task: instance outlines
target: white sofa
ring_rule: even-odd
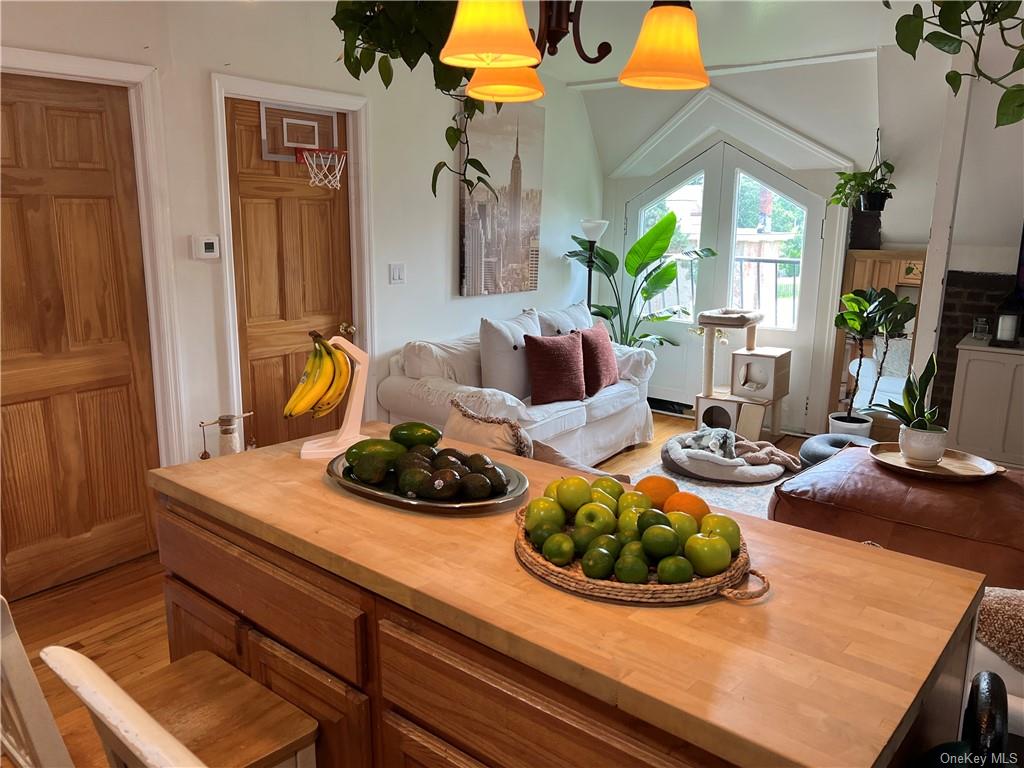
[[[378,385],[378,401],[388,412],[391,423],[414,420],[442,427],[448,418],[451,398],[457,395],[462,403],[479,415],[513,419],[520,423],[533,440],[544,442],[584,465],[593,465],[630,446],[653,439],[653,419],[647,400],[648,383],[655,366],[655,356],[651,350],[614,345],[620,381],[581,401],[558,402],[535,406],[499,389],[482,388],[481,381],[479,336],[474,335],[443,342],[411,342],[389,360],[389,375]]]

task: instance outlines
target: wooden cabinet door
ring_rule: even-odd
[[[342,173],[340,190],[309,186],[305,165],[263,159],[259,102],[228,98],[226,118],[232,221],[232,237],[244,410],[253,410],[252,427],[257,444],[262,446],[339,428],[343,406],[327,417],[313,421],[310,414],[285,421],[281,412],[300,375],[311,347],[310,330],[316,329],[328,338],[337,334],[341,323],[351,323],[352,301],[347,171]],[[338,148],[346,148],[344,114],[338,114]],[[323,114],[287,113],[294,119],[321,123]]]
[[[246,673],[249,669],[247,627],[237,616],[173,577],[165,577],[164,587],[169,653],[172,662],[198,651],[210,651]]]
[[[250,676],[318,721],[319,728],[316,745],[316,763],[319,768],[369,768],[371,761],[370,708],[369,698],[310,662],[252,629],[249,633]]]
[[[382,715],[382,740],[383,754],[382,765],[386,768],[484,768],[482,764],[469,757],[451,745],[427,732],[389,710]]]
[[[2,76],[2,136],[0,152],[2,171],[2,268],[2,477],[3,573],[6,596],[14,598],[88,574],[152,551],[154,544],[149,518],[156,500],[145,484],[145,469],[159,465],[139,216],[127,91],[120,87],[6,74]]]

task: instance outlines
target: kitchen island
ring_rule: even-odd
[[[982,575],[765,520],[738,515],[755,566],[772,580],[769,596],[751,605],[719,600],[672,608],[632,607],[592,602],[559,591],[529,576],[515,560],[513,513],[450,518],[402,511],[351,496],[324,478],[325,461],[300,460],[297,441],[204,462],[153,470],[149,481],[166,503],[156,524],[164,567],[171,659],[210,649],[312,715],[319,721],[318,766],[698,766],[745,765],[869,766],[901,763],[939,741],[956,739],[973,624],[983,582]],[[494,453],[529,476],[532,497],[566,471],[553,466]],[[366,425],[367,434],[386,435],[385,425]]]

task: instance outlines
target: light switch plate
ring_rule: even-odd
[[[406,280],[405,273],[405,269],[406,265],[403,263],[392,263],[388,265],[389,283],[393,285],[400,284],[405,284]]]

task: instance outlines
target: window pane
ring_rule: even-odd
[[[767,327],[793,329],[797,328],[801,265],[806,221],[806,210],[795,202],[765,185],[755,178],[739,171],[736,188],[731,301],[734,307],[760,310],[766,316],[763,324]]]
[[[676,189],[642,209],[640,213],[640,234],[644,233],[669,212],[675,212],[677,219],[676,230],[667,252],[672,255],[681,256],[685,251],[699,249],[704,183],[704,175],[702,171]],[[672,306],[679,305],[692,314],[695,301],[698,261],[684,256],[678,266],[678,276],[676,284],[651,301],[649,307],[652,312]]]

